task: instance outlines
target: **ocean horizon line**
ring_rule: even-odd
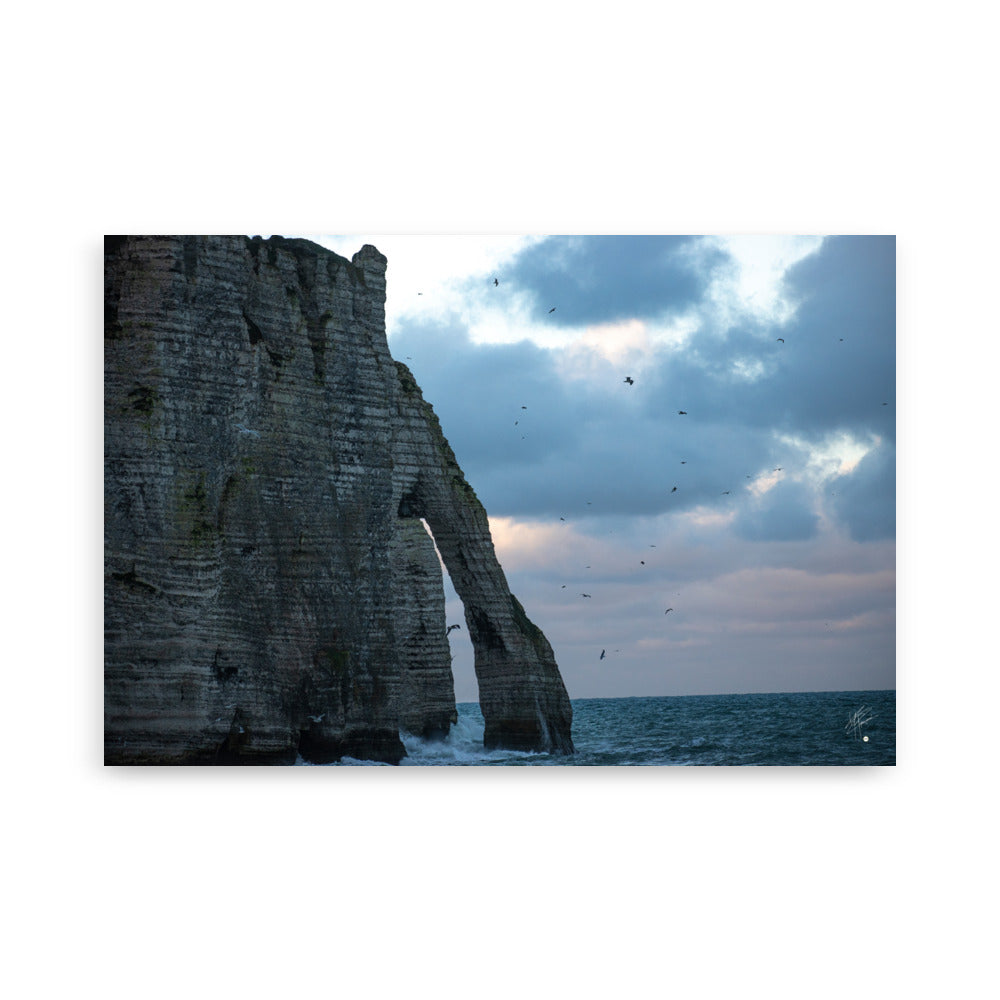
[[[605,700],[631,700],[655,698],[688,698],[764,696],[804,695],[813,694],[841,694],[898,693],[895,687],[888,688],[842,689],[815,689],[795,691],[764,691],[664,694],[615,695],[578,697],[571,697],[570,702]],[[456,705],[479,705],[479,701],[456,701]]]

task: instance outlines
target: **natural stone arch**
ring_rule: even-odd
[[[400,444],[405,447],[406,460],[396,463],[402,474],[398,483],[400,515],[425,519],[465,611],[465,620],[473,647],[480,706],[485,720],[485,746],[573,753],[571,733],[572,708],[550,645],[542,632],[529,619],[509,587],[494,550],[486,511],[464,476],[430,405],[425,402],[409,369],[397,361],[400,385]]]

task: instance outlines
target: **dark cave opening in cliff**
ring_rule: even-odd
[[[446,626],[459,625],[448,633],[448,640],[451,651],[456,703],[479,702],[478,683],[475,673],[473,647],[467,629],[463,602],[456,592],[443,559],[435,542],[435,549],[441,567],[446,605]],[[433,542],[434,536],[426,520],[421,517],[421,522]]]

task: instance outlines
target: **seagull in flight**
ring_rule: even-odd
[[[634,380],[630,377],[626,377],[623,381],[626,383],[630,385],[634,385]]]
[[[498,279],[496,278],[494,278],[494,285],[497,286],[498,286]]]
[[[678,413],[678,415],[687,415],[687,411],[679,410]]]
[[[326,713],[317,716],[309,715],[308,718],[313,722],[318,724],[321,723]]]
[[[666,610],[664,613],[665,615],[674,610],[672,607],[667,609]]]
[[[606,650],[602,649],[599,660],[603,660],[604,659],[606,654]]]
[[[446,630],[446,637],[450,634],[451,630],[460,629],[460,626],[457,624],[453,624],[448,626]]]
[[[585,598],[591,598],[592,595],[590,595],[585,593],[581,593],[580,597],[581,596]]]
[[[678,487],[674,486],[671,491],[671,494],[677,492]]]
[[[785,342],[784,338],[779,338],[781,337],[777,338],[777,342],[785,343]]]

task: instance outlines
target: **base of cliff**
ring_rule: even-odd
[[[397,731],[386,729],[369,729],[349,733],[343,736],[327,738],[304,732],[297,751],[304,761],[311,764],[329,764],[339,762],[343,757],[398,765],[407,754]]]
[[[120,740],[105,746],[104,766],[194,766],[209,765],[254,766],[258,765],[277,766],[293,765],[300,759],[314,765],[338,763],[343,757],[396,765],[406,756],[406,751],[397,731],[386,729],[367,729],[329,736],[308,732],[302,732],[298,745],[258,747],[228,738],[216,746],[200,748],[150,750],[137,743]]]
[[[489,750],[508,750],[568,754],[574,754],[576,750],[568,733],[554,732],[537,720],[509,719],[501,719],[487,722],[484,734],[484,749]]]

